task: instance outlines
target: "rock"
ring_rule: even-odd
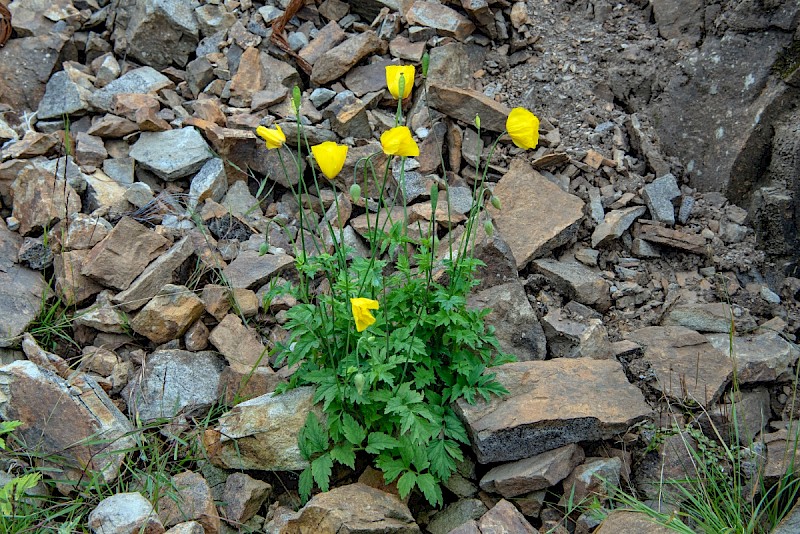
[[[715,348],[705,337],[690,329],[679,326],[655,326],[642,328],[628,334],[624,337],[644,347],[643,360],[648,364],[653,375],[649,382],[654,388],[675,399],[681,400],[688,399],[705,406],[717,400],[730,381],[733,369],[731,360],[723,353]]]
[[[593,316],[592,310],[586,309],[587,313],[577,313],[567,308],[551,308],[542,320],[542,325],[552,357],[584,358],[607,359],[612,357],[612,350],[606,329],[601,318]],[[578,304],[573,301],[572,305]]]
[[[613,211],[606,214],[603,220],[595,229],[591,238],[593,248],[609,243],[615,239],[620,238],[623,234],[647,209],[643,206],[637,206]]]
[[[484,320],[485,324],[494,326],[496,335],[503,351],[514,355],[519,361],[542,360],[546,357],[546,347],[545,334],[532,307],[528,301],[524,288],[519,281],[515,281],[487,288],[472,294],[468,298],[468,307],[476,309],[491,308],[491,312]]]
[[[244,401],[252,399],[274,391],[278,385],[286,381],[281,374],[274,372],[269,366],[262,366],[251,368],[244,372],[229,366],[223,370],[217,395],[231,407]]]
[[[35,36],[12,39],[0,48],[0,102],[7,104],[14,110],[36,110],[44,94],[46,85],[57,65],[61,63],[61,52],[69,38],[61,33],[54,32]],[[23,64],[27,68],[20,68]]]
[[[406,14],[409,23],[436,29],[440,35],[448,37],[453,37],[461,41],[465,40],[475,30],[475,26],[470,20],[451,8],[435,2],[424,0],[416,0]]]
[[[712,334],[706,336],[714,348],[735,360],[737,369],[737,379],[740,384],[760,382],[771,382],[776,380],[790,372],[800,356],[800,352],[795,346],[784,339],[778,332],[768,331],[757,335],[734,336],[732,351],[730,337],[725,334]]]
[[[281,531],[287,534],[298,534],[308,532],[356,532],[366,534],[419,534],[420,530],[407,506],[395,496],[360,483],[356,483],[335,488],[330,491],[315,495],[298,513],[298,517],[290,519]]]
[[[58,465],[42,460],[52,474],[72,481],[85,480],[87,470],[97,473],[104,482],[111,482],[118,476],[120,466],[125,459],[125,451],[135,446],[132,426],[95,381],[87,375],[78,373],[71,376],[69,382],[52,371],[39,367],[31,361],[16,361],[0,369],[0,416],[4,421],[19,420],[24,425],[14,431],[24,443],[35,444],[44,459],[58,454]]]
[[[134,533],[151,534],[160,534],[166,531],[164,527],[150,502],[138,492],[119,493],[103,499],[90,513],[88,519],[88,525],[94,532],[112,534],[130,534]]]
[[[130,56],[144,64],[159,70],[165,69],[174,63],[181,67],[185,66],[190,55],[194,52],[199,40],[197,23],[193,11],[199,6],[194,0],[179,0],[166,2],[162,0],[146,0],[134,3],[130,19],[125,29],[124,38],[120,35],[120,26],[115,30],[117,53],[124,43],[125,50]]]
[[[487,512],[478,520],[477,525],[478,530],[483,534],[495,533],[522,534],[538,534],[539,531],[533,527],[517,509],[514,505],[502,498],[492,509]]]
[[[756,438],[765,428],[771,416],[770,397],[769,391],[764,387],[759,387],[753,390],[740,390],[736,396],[735,409],[733,403],[727,402],[718,404],[708,413],[708,417],[702,417],[700,422],[704,427],[704,431],[717,432],[729,443],[740,443],[743,447],[747,447],[756,442]],[[703,425],[710,421],[713,427]]]
[[[21,241],[18,235],[8,230],[4,221],[0,223],[0,347],[10,347],[19,344],[19,338],[39,313],[45,295],[49,294],[48,288],[41,273],[16,264],[17,256]]]
[[[675,531],[653,521],[648,515],[642,512],[636,512],[620,510],[615,510],[608,515],[594,534],[639,534],[643,532],[647,532],[653,534],[669,534]]]
[[[126,312],[134,311],[142,307],[166,285],[172,282],[174,273],[192,254],[194,249],[190,238],[187,236],[178,241],[168,250],[162,254],[146,267],[138,277],[130,284],[128,288],[114,296],[113,302]]]
[[[234,527],[244,523],[254,516],[272,493],[272,485],[253,478],[243,473],[233,473],[226,479],[223,499],[225,503],[223,510],[227,521]]]
[[[587,306],[593,307],[601,311],[606,311],[611,307],[610,284],[594,271],[575,261],[560,261],[548,259],[538,259],[531,264],[534,269],[548,277],[549,281],[565,296]]]
[[[168,530],[166,534],[205,534],[205,530],[202,524],[196,521],[189,521],[185,522],[179,523]]]
[[[583,216],[583,203],[578,197],[564,192],[557,186],[545,178],[521,159],[514,159],[509,170],[498,183],[494,190],[494,195],[501,201],[502,211],[491,207],[487,208],[501,236],[508,244],[517,263],[517,268],[521,270],[532,260],[542,256],[567,243],[575,237],[579,223]]]
[[[715,303],[705,303],[683,304],[676,305],[669,309],[660,323],[665,326],[677,325],[701,332],[728,333],[735,325],[731,322],[734,318],[730,305],[720,302]]]
[[[155,296],[136,315],[130,323],[132,330],[139,334],[144,336],[154,343],[161,344],[182,336],[191,325],[202,315],[204,308],[201,300],[190,290],[184,286],[179,285],[165,284]]]
[[[667,174],[644,186],[642,195],[649,209],[652,219],[670,226],[675,225],[675,211],[672,201],[680,196],[680,192],[675,177],[671,174]]]
[[[78,311],[75,315],[73,322],[74,326],[85,326],[103,332],[122,334],[127,333],[129,328],[128,319],[117,307],[111,304],[109,291],[98,288],[99,293],[94,303],[87,308]]]
[[[385,90],[386,86],[386,74],[385,67],[394,63],[388,60],[380,60],[365,65],[356,67],[349,71],[344,80],[346,87],[358,97],[363,96],[368,93]],[[412,83],[408,79],[406,83]]]
[[[104,239],[92,248],[80,273],[106,286],[122,290],[127,289],[136,277],[143,271],[150,261],[159,255],[168,242],[165,238],[128,217],[123,217]]]
[[[340,44],[328,50],[314,62],[311,77],[311,81],[316,84],[323,85],[341,77],[346,73],[363,58],[379,51],[382,43],[373,31],[367,31],[350,37]]]
[[[402,36],[397,36],[389,42],[389,50],[391,55],[399,59],[409,61],[413,63],[418,63],[421,59],[425,51],[425,42],[418,42],[414,43]]]
[[[320,29],[316,37],[306,46],[298,54],[310,64],[314,65],[319,58],[323,56],[326,52],[332,49],[347,39],[347,35],[335,21],[331,21]]]
[[[656,448],[646,453],[633,474],[633,483],[644,498],[655,500],[665,506],[680,504],[686,497],[683,491],[692,491],[692,486],[687,481],[697,477],[698,472],[694,462],[695,455],[699,454],[696,441],[682,429],[683,434],[675,433],[674,428],[667,431],[662,440],[656,444]],[[673,482],[669,484],[663,483],[668,480]]]
[[[171,487],[175,489],[171,494],[167,494],[161,497],[158,502],[158,515],[165,527],[170,527],[190,520],[194,520],[201,524],[206,534],[218,534],[221,529],[221,521],[214,502],[209,485],[201,474],[190,471],[186,471],[172,476]]]
[[[258,251],[250,250],[244,250],[228,266],[223,269],[223,274],[233,288],[256,288],[264,284],[272,277],[280,274],[294,263],[294,258],[284,254],[267,254],[260,256]]]
[[[240,403],[220,418],[217,429],[207,432],[204,439],[213,463],[218,466],[230,469],[247,469],[272,471],[291,470],[304,470],[309,464],[301,455],[297,442],[299,432],[305,423],[308,413],[313,410],[318,417],[322,417],[321,407],[313,405],[313,387],[300,387],[279,395],[271,393]]]
[[[196,172],[201,169],[206,161],[211,158],[210,148],[200,134],[192,126],[179,129],[160,132],[143,132],[137,142],[131,147],[130,155],[135,161],[161,178],[168,181],[175,180]]]
[[[73,250],[71,251],[64,251],[54,257],[55,290],[64,303],[70,305],[80,304],[100,292],[104,288],[90,278],[81,274],[82,269],[86,266],[89,255],[89,250]],[[35,304],[37,312],[41,304],[41,300]]]
[[[586,499],[595,496],[602,502],[614,491],[610,489],[619,487],[622,464],[620,459],[616,457],[610,458],[587,458],[584,463],[576,467],[563,482],[564,492],[562,500],[568,498],[575,502],[581,502]]]
[[[228,314],[210,333],[209,340],[226,359],[231,367],[238,372],[245,374],[260,366],[268,367],[269,363],[268,349],[263,345],[253,330],[243,324],[240,318],[234,314]]]
[[[77,160],[83,168],[95,168],[100,167],[108,155],[101,138],[87,134],[83,132],[79,132],[76,136],[76,143],[75,154]],[[108,180],[108,176],[102,174],[100,176]],[[114,182],[110,183],[114,186],[118,185]],[[95,202],[100,202],[96,199]]]
[[[206,349],[208,345],[208,338],[210,333],[207,326],[200,320],[191,325],[184,335],[184,344],[187,350],[192,351],[201,351]]]
[[[50,227],[58,220],[67,219],[68,215],[79,212],[81,208],[81,201],[77,193],[69,183],[65,183],[63,177],[47,170],[41,166],[29,166],[23,168],[12,185],[13,203],[13,215],[20,223],[19,232],[22,236],[40,232]]]
[[[236,16],[232,13],[228,12],[224,5],[217,5],[207,4],[196,8],[194,11],[197,18],[198,27],[202,35],[209,36],[228,29],[237,21]]]
[[[447,534],[456,528],[468,521],[478,519],[488,511],[486,506],[480,499],[472,498],[467,499],[460,499],[454,503],[449,505],[439,512],[434,515],[427,526],[427,531],[433,534]]]
[[[766,461],[763,468],[763,475],[767,481],[772,481],[776,482],[787,474],[792,472],[797,473],[800,462],[800,443],[797,442],[797,436],[794,431],[790,434],[785,427],[775,432],[761,434],[757,441],[766,444]]]
[[[62,70],[52,75],[47,83],[44,94],[37,110],[37,116],[38,120],[55,119],[60,119],[65,115],[82,114],[88,111],[91,92],[71,79],[67,72]]]
[[[155,93],[160,90],[172,86],[172,82],[168,78],[149,66],[145,66],[130,71],[110,83],[92,94],[91,100],[91,104],[102,111],[113,112],[113,96],[117,94],[130,93],[138,94]]]
[[[482,129],[498,132],[504,131],[507,117],[511,110],[506,106],[476,91],[435,83],[431,83],[428,94],[431,107],[447,115],[468,125],[473,125],[476,115],[480,116]]]
[[[222,160],[218,158],[210,158],[203,166],[192,179],[190,186],[189,194],[188,207],[193,208],[202,203],[208,198],[218,202],[223,198],[228,186],[227,177]]]
[[[484,491],[501,494],[505,498],[515,497],[528,493],[548,488],[555,485],[568,476],[578,464],[584,460],[584,450],[576,444],[571,444],[514,462],[501,465],[490,470],[480,481],[480,486]]]
[[[246,182],[239,180],[231,184],[221,204],[227,208],[231,215],[244,219],[262,216],[259,200],[254,197],[250,192]]]
[[[701,255],[707,255],[707,247],[705,238],[701,235],[691,234],[677,230],[667,228],[650,224],[642,224],[635,236],[644,240]]]
[[[498,381],[511,392],[501,399],[494,398],[488,403],[480,401],[474,406],[460,400],[455,408],[468,428],[473,448],[480,463],[512,461],[530,457],[567,444],[608,438],[623,432],[632,424],[649,416],[650,410],[638,388],[628,383],[621,365],[616,360],[562,359],[512,363],[493,368]]]
[[[123,393],[132,416],[147,422],[163,418],[172,418],[181,413],[194,411],[201,413],[218,400],[216,395],[221,373],[224,365],[221,359],[215,353],[210,351],[193,353],[181,350],[162,350],[153,353],[148,356],[141,372],[125,389]]]

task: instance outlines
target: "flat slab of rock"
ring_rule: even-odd
[[[583,215],[584,202],[576,196],[565,192],[536,171],[527,162],[516,158],[511,164],[509,171],[501,178],[494,190],[494,194],[501,201],[502,209],[488,208],[499,232],[510,248],[517,263],[517,268],[522,269],[532,260],[545,255],[554,249],[567,243],[576,236],[577,230]]]
[[[232,288],[248,288],[255,289],[267,282],[271,277],[279,274],[294,263],[294,258],[284,254],[267,254],[260,256],[258,251],[244,250],[223,270],[223,274]]]
[[[643,533],[656,534],[669,534],[675,532],[667,527],[658,524],[645,514],[636,512],[624,511],[619,510],[611,512],[595,532],[595,534],[639,534]]]
[[[628,334],[624,337],[644,347],[643,359],[649,366],[653,374],[651,385],[658,390],[678,400],[690,399],[704,406],[717,400],[722,393],[732,377],[733,365],[730,359],[722,352],[716,349],[705,337],[693,330],[679,326],[654,326],[640,329]]]
[[[462,41],[471,34],[475,29],[475,25],[466,17],[451,8],[436,2],[421,0],[416,0],[406,14],[409,23],[436,29],[442,36],[453,37]]]
[[[778,333],[770,331],[759,335],[739,336],[734,336],[732,355],[736,362],[737,368],[737,380],[742,384],[756,382],[769,382],[774,381],[781,375],[789,372],[796,362],[800,354],[796,346],[783,339]],[[714,347],[726,355],[731,356],[730,337],[726,334],[712,334],[706,336]]]
[[[507,498],[514,497],[553,486],[568,476],[576,466],[582,462],[585,456],[582,448],[574,443],[532,457],[501,465],[492,469],[481,479],[480,486],[484,491],[500,494]]]
[[[42,297],[47,290],[47,286],[41,273],[16,264],[17,255],[21,242],[19,235],[8,230],[4,221],[0,221],[0,347],[9,347],[19,343],[19,338],[38,314],[42,305]]]
[[[364,534],[417,534],[421,532],[407,506],[397,497],[361,483],[355,483],[315,495],[298,513],[298,517],[289,520],[286,526],[281,532],[287,534],[299,534],[308,532],[331,533],[341,533],[348,532]]]
[[[216,353],[208,351],[202,352],[192,352],[181,350],[162,350],[149,355],[142,371],[137,379],[131,382],[123,393],[127,401],[129,411],[143,421],[174,417],[179,412],[186,409],[205,409],[217,400],[217,391],[224,363]]]
[[[621,364],[614,360],[561,359],[512,363],[493,368],[499,382],[509,390],[509,395],[471,405],[462,400],[457,403],[456,409],[469,431],[473,448],[480,463],[506,462],[530,457],[567,444],[608,438],[626,431],[629,426],[649,416],[651,412],[640,390],[628,382]]]
[[[481,127],[495,132],[501,132],[505,130],[505,122],[511,110],[506,106],[483,94],[473,90],[433,83],[429,89],[429,95],[431,106],[445,114],[466,124],[470,125],[474,123],[476,113],[481,119]]]
[[[551,259],[540,259],[534,261],[532,266],[539,272],[547,276],[549,281],[553,283],[559,291],[570,299],[602,311],[608,310],[611,305],[610,284],[595,271],[576,261],[559,261]]]
[[[150,502],[138,492],[119,493],[103,499],[88,516],[88,526],[95,532],[122,533],[142,532],[149,534],[159,534],[165,531],[164,527]]]
[[[330,49],[314,62],[313,69],[311,75],[311,81],[316,84],[323,85],[341,77],[363,58],[378,51],[381,46],[381,41],[373,31],[367,31],[350,37],[340,44]]]
[[[730,305],[722,302],[706,303],[678,304],[672,307],[663,318],[662,326],[677,325],[701,332],[726,333],[732,328],[731,319],[733,317]]]
[[[209,146],[196,129],[192,127],[185,127],[180,129],[157,132],[143,132],[130,151],[130,156],[146,169],[151,171],[161,178],[169,181],[178,179],[196,172],[201,169],[205,162],[212,157]]]
[[[621,237],[626,230],[632,225],[634,221],[644,214],[647,209],[643,206],[636,206],[612,211],[606,214],[603,220],[595,229],[591,237],[592,248],[603,245]]]
[[[305,423],[308,414],[312,409],[322,419],[321,407],[313,405],[313,387],[301,387],[279,395],[270,393],[239,404],[220,418],[218,428],[206,433],[205,439],[213,464],[229,469],[280,470],[301,470],[307,467],[308,463],[301,454],[297,442],[299,431]]]
[[[110,112],[114,112],[113,99],[114,94],[133,93],[138,94],[155,93],[162,89],[172,86],[173,84],[169,79],[150,66],[145,66],[140,68],[132,70],[107,85],[93,94],[91,100],[92,105],[104,111]]]
[[[87,470],[99,473],[106,482],[114,480],[125,457],[123,451],[136,445],[130,434],[133,430],[131,423],[117,408],[99,385],[90,376],[80,373],[72,375],[69,382],[51,370],[44,369],[27,360],[20,360],[0,368],[0,418],[5,421],[18,420],[24,424],[14,432],[22,441],[43,455],[58,455],[60,462],[52,467],[71,480],[85,479]]]
[[[183,335],[188,329],[204,313],[204,307],[200,298],[191,290],[184,286],[165,284],[162,289],[133,319],[130,323],[131,329],[137,333],[146,337],[156,344],[166,343]]]
[[[231,367],[238,372],[245,374],[249,373],[258,366],[268,366],[268,360],[267,350],[252,329],[244,325],[240,318],[235,314],[227,314],[219,324],[210,332],[209,340],[226,359]]]

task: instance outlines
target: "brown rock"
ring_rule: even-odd
[[[346,39],[347,35],[335,21],[331,21],[320,30],[315,38],[300,51],[299,55],[312,65],[324,54],[335,47]]]
[[[159,499],[157,508],[159,517],[166,528],[191,520],[195,520],[203,526],[206,534],[219,534],[221,527],[221,521],[216,509],[209,485],[202,475],[188,470],[172,477],[171,485],[176,490],[169,495],[165,495]]]
[[[290,520],[282,531],[285,534],[302,534],[308,532],[357,532],[367,534],[415,534],[421,532],[407,506],[395,496],[360,483],[339,487],[327,492],[316,495],[301,509],[297,518]]]
[[[54,257],[55,290],[65,304],[72,305],[81,303],[99,293],[104,288],[90,278],[82,275],[81,272],[89,255],[89,250],[74,250],[62,252]]]
[[[560,261],[549,259],[537,259],[530,265],[538,272],[544,274],[553,285],[563,294],[569,298],[587,306],[594,307],[601,311],[607,311],[611,305],[610,284],[595,271],[578,262],[572,261]]]
[[[206,349],[208,345],[209,329],[202,321],[198,320],[187,330],[184,336],[184,342],[185,346],[188,351],[201,351]]]
[[[668,246],[674,248],[701,255],[707,254],[708,250],[705,238],[701,235],[691,234],[677,230],[659,226],[647,224],[642,224],[635,233],[635,236],[649,242]]]
[[[294,260],[291,256],[283,254],[276,255],[268,254],[260,256],[258,251],[244,250],[228,266],[223,269],[223,275],[233,288],[256,288],[264,284],[272,277],[278,275],[293,264]]]
[[[654,326],[640,329],[626,335],[625,338],[635,342],[644,347],[643,360],[649,365],[654,377],[650,382],[653,387],[674,399],[683,400],[688,399],[705,406],[717,400],[731,379],[733,368],[731,360],[722,352],[714,348],[707,338],[692,330],[679,326]]]
[[[112,109],[114,114],[132,121],[136,120],[136,114],[141,110],[149,110],[153,112],[158,112],[160,108],[160,103],[158,99],[154,94],[144,93],[119,93],[112,96],[111,103]]]
[[[250,368],[245,371],[229,366],[224,369],[220,378],[218,396],[223,399],[230,406],[273,392],[279,384],[286,380],[267,366],[259,366],[254,369]]]
[[[138,125],[133,121],[114,115],[108,114],[101,117],[93,117],[92,124],[87,133],[103,138],[122,138],[134,132],[140,131]]]
[[[253,478],[243,473],[233,473],[226,479],[223,500],[226,504],[223,509],[226,520],[234,526],[241,525],[255,515],[272,493],[272,486],[265,482]]]
[[[480,401],[472,406],[461,399],[455,408],[467,426],[478,461],[482,463],[509,461],[529,457],[566,444],[609,438],[626,430],[631,425],[649,415],[651,411],[639,389],[628,383],[621,365],[615,360],[559,359],[554,360],[522,362],[502,365],[491,370],[510,393],[501,399],[494,398],[489,402]]]
[[[435,2],[423,0],[416,0],[406,15],[409,23],[436,29],[438,33],[444,36],[453,37],[461,41],[470,35],[475,30],[475,26],[470,20],[451,8]]]
[[[576,466],[584,460],[584,451],[579,445],[571,444],[535,456],[514,462],[501,465],[490,470],[480,481],[480,488],[487,492],[498,493],[507,498],[514,497],[553,486],[568,476]]]
[[[617,510],[610,513],[595,532],[595,534],[640,534],[646,532],[650,534],[669,534],[675,531],[664,526],[660,525],[644,513]]]
[[[392,225],[403,221],[404,214],[402,207],[395,206],[389,209],[384,209],[378,213],[366,213],[352,219],[350,223],[354,230],[363,237],[368,237],[370,231],[381,230],[387,233]]]
[[[531,534],[538,534],[538,532],[517,509],[514,505],[503,499],[481,517],[477,522],[477,527],[482,534],[496,533]]]
[[[39,232],[50,226],[57,220],[65,220],[70,214],[79,212],[81,208],[80,197],[64,179],[38,166],[24,167],[12,187],[12,191],[14,199],[12,215],[20,222],[19,233],[24,236],[35,232]]]
[[[204,308],[201,300],[190,290],[184,286],[165,284],[159,292],[134,318],[130,324],[132,329],[137,333],[146,337],[156,344],[161,344],[181,336],[202,315]]]
[[[480,116],[482,128],[495,132],[501,132],[505,130],[505,124],[507,117],[511,110],[506,106],[476,91],[436,83],[432,83],[429,88],[430,103],[433,108],[468,125],[474,124],[476,114]]]
[[[251,47],[245,50],[242,54],[237,72],[231,79],[230,90],[231,96],[237,97],[248,103],[250,102],[254,93],[260,90],[264,87],[266,73],[262,71],[260,60],[260,52],[257,48]]]
[[[60,53],[68,39],[64,32],[53,32],[36,36],[12,39],[7,42],[4,47],[0,47],[0,102],[7,104],[17,110],[36,110],[44,94],[46,83],[60,61]],[[27,68],[19,68],[23,65]]]
[[[236,314],[228,314],[210,333],[209,340],[226,359],[231,367],[238,372],[247,373],[257,367],[269,365],[267,350],[257,337],[254,331],[243,324]]]
[[[62,243],[63,247],[68,250],[83,250],[90,249],[107,236],[107,235],[114,227],[101,217],[94,217],[81,213],[76,213],[70,216],[68,228]]]
[[[134,280],[154,258],[158,256],[167,243],[167,239],[128,217],[123,217],[104,240],[93,247],[81,272],[84,276],[88,276],[106,286],[122,290],[127,289]]]
[[[391,55],[397,58],[415,63],[420,62],[425,50],[425,42],[412,42],[405,37],[401,36],[397,36],[389,43],[389,48]]]
[[[584,463],[576,467],[564,481],[563,486],[565,490],[562,500],[570,498],[575,502],[581,502],[588,498],[595,496],[601,501],[605,500],[614,487],[618,487],[622,466],[622,461],[616,457],[610,458],[587,458]]]
[[[488,207],[498,231],[509,246],[517,262],[517,268],[522,269],[533,259],[540,257],[569,242],[576,234],[579,223],[583,216],[584,202],[577,197],[563,191],[532,168],[524,160],[514,159],[509,170],[498,183],[494,190],[494,195],[502,202],[502,210]]]
[[[346,73],[363,58],[379,51],[381,47],[381,41],[373,31],[367,31],[353,36],[326,52],[314,63],[311,76],[311,82],[321,85],[328,83],[341,77]]]

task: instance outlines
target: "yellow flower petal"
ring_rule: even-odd
[[[335,143],[336,142],[328,141],[311,147],[312,153],[322,173],[330,180],[334,179],[342,169],[345,162],[348,150],[348,146]]]
[[[392,155],[410,157],[414,157],[419,156],[419,148],[414,140],[408,127],[404,126],[399,126],[386,131],[382,134],[380,139],[383,150],[387,155]]]
[[[268,149],[273,149],[280,148],[286,142],[286,138],[279,125],[276,125],[275,129],[271,129],[261,126],[257,127],[256,132],[260,137],[266,141],[266,145]]]
[[[414,81],[415,71],[415,67],[410,65],[388,65],[386,68],[386,78],[387,86],[390,92],[395,99],[400,99],[400,77],[403,76],[404,82],[404,88],[402,96],[403,99],[407,98],[411,93]]]
[[[538,145],[539,131],[539,119],[532,113],[525,108],[513,108],[508,117],[506,123],[506,129],[515,145],[525,150],[534,148]]]
[[[375,317],[371,314],[369,310],[375,310],[379,309],[379,302],[375,300],[364,298],[350,298],[353,317],[354,317],[357,331],[361,332],[371,325],[376,322]]]

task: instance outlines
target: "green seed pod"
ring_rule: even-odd
[[[360,372],[353,376],[353,382],[356,389],[359,394],[362,395],[365,384],[365,376]]]
[[[423,78],[427,78],[428,68],[429,68],[430,56],[427,52],[425,52],[422,57],[422,72]]]
[[[350,188],[349,192],[352,200],[354,203],[359,201],[361,197],[361,187],[356,183],[354,183]]]
[[[492,206],[498,210],[502,209],[501,204],[501,203],[498,197],[494,196],[492,196],[490,200]]]
[[[399,81],[399,99],[402,100],[402,95],[406,94],[405,93],[405,89],[406,83],[404,74],[400,74]]]
[[[492,222],[487,220],[484,224],[484,230],[487,235],[491,237],[493,234],[494,230]]]

